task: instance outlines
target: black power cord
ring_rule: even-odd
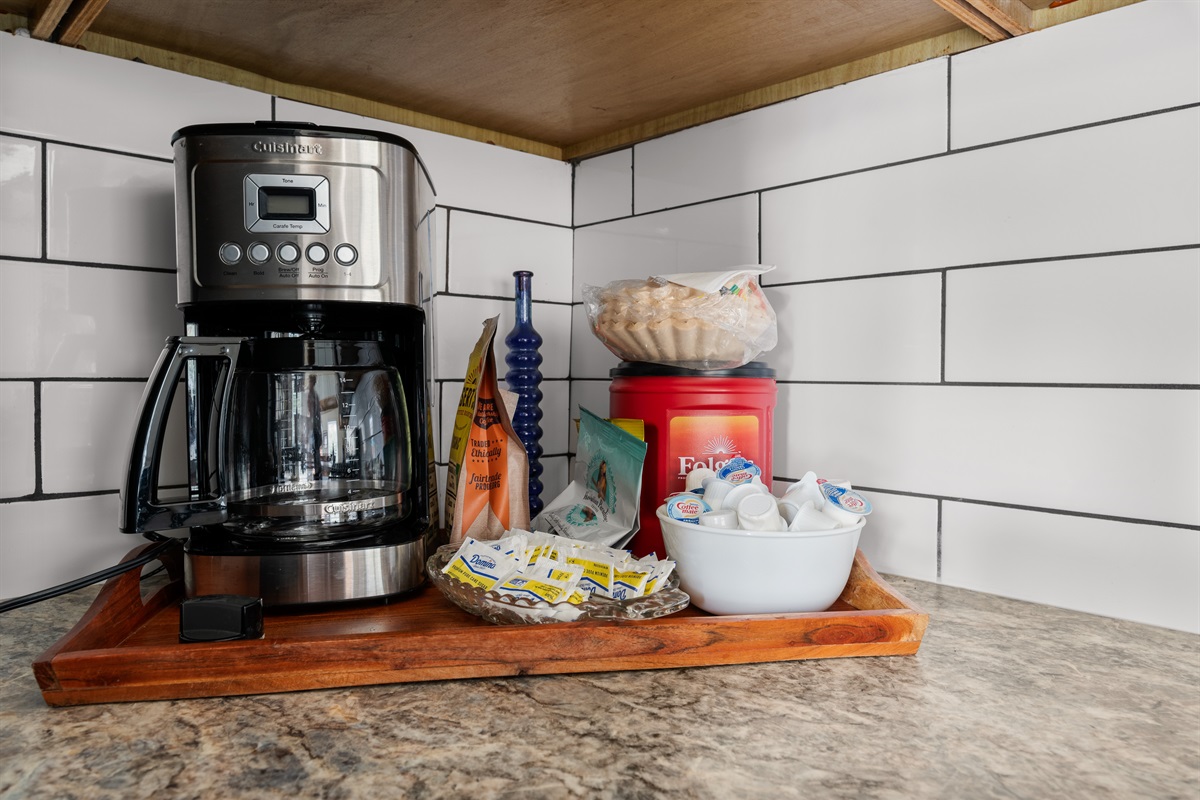
[[[80,589],[125,573],[157,559],[160,555],[169,550],[182,545],[184,540],[165,537],[155,534],[147,534],[146,537],[158,543],[135,558],[57,586],[22,596],[0,601],[0,613],[33,604]]]

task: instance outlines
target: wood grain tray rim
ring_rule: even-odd
[[[577,622],[522,626],[493,626],[456,608],[430,585],[395,603],[317,611],[268,613],[265,639],[218,643],[180,644],[175,638],[182,590],[181,555],[176,551],[162,557],[172,582],[143,599],[137,570],[109,580],[77,624],[33,662],[33,669],[45,702],[50,706],[256,694],[434,680],[674,668],[858,656],[909,655],[918,652],[929,615],[887,584],[858,550],[848,583],[833,610],[812,613],[716,616],[692,609],[654,620]],[[134,549],[125,559],[137,557],[148,545]]]

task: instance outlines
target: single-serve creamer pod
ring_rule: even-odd
[[[759,484],[763,483],[760,478],[762,471],[758,465],[739,456],[730,460],[717,471],[717,477],[726,480],[735,485],[753,482],[754,478],[759,478]]]
[[[697,467],[688,473],[685,480],[685,490],[691,492],[698,490],[703,490],[705,479],[715,477],[716,473],[711,469],[704,467]]]
[[[725,529],[736,529],[738,526],[738,517],[736,511],[725,509],[721,509],[702,513],[699,518],[699,524],[702,526]]]
[[[819,487],[825,496],[827,501],[822,511],[845,526],[853,525],[872,511],[872,506],[866,498],[845,486],[824,481],[820,481]]]
[[[778,511],[775,498],[768,494],[757,493],[747,495],[741,499],[737,506],[737,518],[743,530],[760,531],[781,531],[785,529],[784,522]]]
[[[698,524],[700,516],[704,513],[711,510],[708,504],[699,496],[688,493],[680,493],[667,499],[666,506],[668,516],[673,519],[692,524]]]
[[[725,498],[734,487],[734,485],[727,481],[716,477],[710,477],[703,480],[702,484],[704,492],[705,500],[712,509],[719,509],[723,507]]]
[[[778,510],[786,525],[790,525],[803,503],[798,502],[786,496],[778,500]]]
[[[787,529],[792,532],[799,532],[831,530],[839,527],[839,523],[821,510],[817,510],[813,502],[805,501],[797,510]]]
[[[815,473],[809,471],[797,483],[793,484],[785,490],[783,497],[790,500],[798,506],[810,500],[818,510],[824,506],[826,501],[825,496],[822,491]]]
[[[738,505],[747,496],[759,495],[770,496],[765,487],[748,482],[748,483],[737,485],[726,494],[720,507],[737,511]]]

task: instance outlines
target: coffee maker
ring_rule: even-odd
[[[189,126],[173,136],[176,194],[178,305],[184,313],[186,336],[169,338],[142,398],[121,503],[122,532],[185,531],[184,570],[187,596],[238,595],[261,597],[268,607],[391,597],[423,584],[425,554],[439,543],[431,415],[433,185],[414,147],[403,138],[385,133],[300,123],[262,122]],[[186,416],[188,496],[166,500],[158,478],[166,419],[173,404]],[[173,402],[177,387],[183,390],[183,403]]]

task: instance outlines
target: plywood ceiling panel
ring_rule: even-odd
[[[328,0],[313,2],[272,2],[264,0],[201,0],[193,2],[111,0],[92,31],[214,61],[290,83],[337,91],[485,128],[563,146],[621,128],[952,31],[963,25],[930,0],[485,0]]]
[[[25,17],[35,36],[93,48],[300,99],[500,143],[556,157],[578,157],[927,58],[963,50],[1056,22],[1047,0],[0,0],[0,11]],[[1071,18],[1138,0],[1080,0]]]

